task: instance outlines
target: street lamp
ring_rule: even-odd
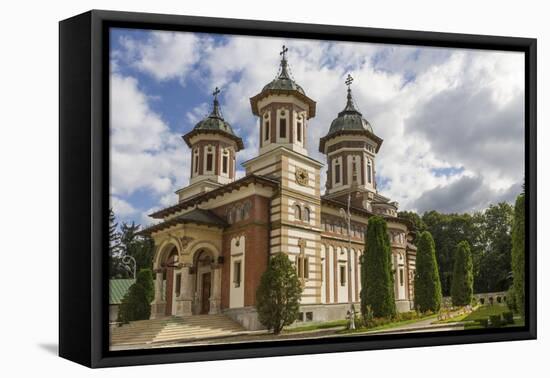
[[[133,273],[133,278],[135,281],[136,277],[136,267],[137,265],[136,261],[134,257],[129,255],[125,255],[121,260],[123,267],[127,270]],[[130,267],[130,265],[133,265],[133,268]]]
[[[347,203],[347,211],[342,208],[339,209],[341,215],[347,223],[348,233],[348,244],[347,255],[348,277],[347,281],[348,285],[348,303],[350,307],[348,313],[350,318],[349,329],[351,330],[355,330],[355,320],[354,322],[355,314],[355,310],[352,301],[352,296],[351,277],[352,273],[351,264],[351,214],[350,210],[351,198],[351,193],[349,193]]]

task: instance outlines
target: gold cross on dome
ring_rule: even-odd
[[[280,54],[285,61],[286,59],[286,53],[288,52],[288,48],[284,45],[282,47],[282,52],[281,50]]]
[[[348,87],[349,88],[352,83],[354,79],[349,73],[346,79],[345,83]]]

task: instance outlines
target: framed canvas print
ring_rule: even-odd
[[[145,364],[530,339],[536,338],[536,40],[532,39],[102,11],[92,11],[60,22],[60,356],[91,367]]]

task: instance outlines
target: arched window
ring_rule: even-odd
[[[334,163],[334,178],[335,184],[339,184],[340,182],[340,162],[337,160],[335,160]]]
[[[294,206],[294,216],[296,220],[300,220],[301,218],[301,207],[297,204],[295,205]]]
[[[367,168],[367,175],[369,185],[371,182],[372,184],[372,166],[370,158],[368,161]]]
[[[305,207],[304,210],[304,219],[302,219],[306,222],[310,222],[310,209],[307,207]]]
[[[270,124],[268,116],[268,113],[265,113],[264,116],[264,139],[265,141],[269,140],[270,134]]]
[[[302,116],[298,116],[296,127],[296,131],[297,141],[300,142],[302,141]]]

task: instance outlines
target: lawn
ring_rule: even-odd
[[[302,325],[294,326],[289,328],[285,328],[284,333],[291,333],[311,331],[326,329],[331,328],[342,327],[346,327],[348,322],[347,320],[335,320],[335,321],[316,323],[306,325]]]

